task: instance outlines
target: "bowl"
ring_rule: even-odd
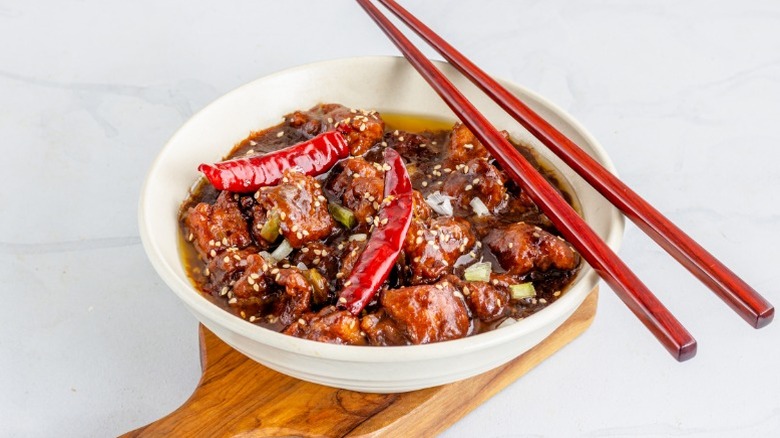
[[[586,264],[569,288],[558,300],[539,312],[514,324],[471,337],[426,345],[386,347],[332,345],[283,335],[252,324],[216,306],[197,291],[186,274],[179,251],[178,208],[198,177],[197,164],[216,160],[251,132],[278,124],[282,116],[297,109],[306,109],[323,102],[340,103],[350,107],[451,119],[456,118],[403,57],[361,57],[326,61],[297,67],[257,79],[222,96],[196,114],[181,127],[164,146],[150,168],[140,195],[139,226],[144,249],[158,274],[203,325],[239,352],[272,369],[300,379],[328,386],[364,392],[388,393],[409,391],[441,385],[470,377],[500,366],[528,350],[548,336],[574,312],[597,283],[599,277]],[[560,171],[578,197],[584,219],[616,251],[622,237],[624,222],[618,211],[449,65],[438,62],[439,67],[499,129],[506,129],[514,139],[531,146]],[[599,144],[581,125],[559,108],[538,95],[520,86],[503,81],[504,85],[613,172],[613,165]]]

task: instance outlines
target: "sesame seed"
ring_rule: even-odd
[[[490,282],[494,285],[498,285],[499,281],[496,279],[494,279]]]
[[[348,281],[344,282],[344,287],[347,287],[351,285],[352,283],[352,281],[350,280],[346,280]]]
[[[259,279],[260,277],[261,276],[257,273],[251,273],[250,276],[250,278],[255,279]]]
[[[278,268],[274,268],[273,270],[272,268],[271,274],[274,275],[278,274],[279,273],[279,269]]]
[[[301,325],[306,325],[305,319],[304,321],[302,318],[299,318],[297,322]]]
[[[254,284],[252,287],[254,291],[259,292],[260,288],[258,284]]]
[[[415,241],[416,244],[421,244],[423,242],[423,238],[419,236],[418,236]]]
[[[297,239],[301,240],[303,238],[303,234],[301,232],[297,232],[296,235]]]
[[[315,257],[317,258],[313,259],[312,263],[316,265],[318,265],[320,263],[321,259],[319,257]]]
[[[228,294],[229,288],[226,286],[225,286],[221,289],[220,294],[220,296],[224,296]]]
[[[277,133],[276,137],[279,138],[281,138],[284,134],[284,132],[283,131],[279,131],[281,132]]]
[[[383,163],[382,169],[386,171],[387,171],[391,170],[391,166],[390,165],[385,163],[384,165]]]
[[[427,187],[428,186],[428,182],[427,181],[423,181],[422,184],[423,187]]]
[[[464,147],[466,149],[472,149],[474,147],[473,144],[467,143],[469,144],[464,144],[463,148]]]
[[[301,249],[302,254],[303,253],[307,253],[309,252],[309,248],[305,247]]]
[[[497,299],[496,302],[497,306],[500,307],[502,306],[502,302],[501,299]]]
[[[303,230],[302,233],[305,236],[309,236],[310,234],[311,233],[307,230]]]
[[[250,322],[254,322],[256,321],[256,317],[254,316],[250,316],[249,320]]]
[[[480,178],[475,178],[474,180],[473,178],[472,184],[476,185],[477,184],[480,182]]]
[[[554,292],[553,291],[553,296],[557,297],[561,295],[561,291],[559,290]]]
[[[194,237],[193,233],[189,233],[188,238],[189,241],[193,241]]]
[[[322,254],[322,250],[318,249],[314,249],[316,250],[313,250],[314,254],[319,256],[320,255]]]
[[[470,295],[470,291],[468,287],[466,286],[464,286],[463,290],[463,294],[467,296]]]
[[[540,298],[538,301],[540,302],[538,303],[545,304],[547,303],[547,300],[544,298]]]
[[[247,283],[251,285],[255,284],[255,283],[254,279],[250,277],[247,278]]]
[[[231,298],[228,302],[229,304],[233,304],[237,303],[237,298]]]
[[[466,185],[465,188],[466,191],[469,191],[473,189],[473,187],[470,183],[469,185]]]
[[[225,256],[223,260],[224,263],[228,263],[230,262],[230,258],[227,256]]]
[[[344,297],[340,297],[338,300],[338,302],[343,304],[347,302],[347,299]]]
[[[279,216],[281,220],[285,220],[286,216],[286,213],[284,212],[280,212]]]
[[[385,218],[380,221],[381,226],[382,225],[384,225],[388,223],[388,218]]]
[[[513,242],[509,242],[507,246],[508,246],[508,248],[512,249],[514,245],[514,243]]]
[[[299,228],[298,225],[293,225],[291,229],[291,232],[297,232]]]

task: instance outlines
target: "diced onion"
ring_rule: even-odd
[[[449,216],[453,216],[453,208],[451,204],[450,197],[442,194],[438,191],[435,191],[428,196],[425,200],[428,205],[436,212],[441,215]]]
[[[263,257],[266,261],[268,263],[274,264],[276,261],[270,253],[266,251],[260,251],[258,254]]]
[[[349,236],[348,240],[351,241],[356,241],[361,242],[366,240],[368,235],[361,233],[357,234],[354,234],[350,236]]]
[[[517,299],[536,297],[536,292],[534,286],[532,282],[525,282],[527,283],[516,284],[509,286],[510,291],[512,299],[519,300]]]
[[[280,245],[271,253],[271,257],[275,260],[279,261],[284,259],[289,256],[293,249],[287,240],[288,239],[284,239]]]
[[[477,281],[488,282],[490,279],[490,275],[492,271],[492,267],[491,263],[487,262],[479,262],[481,263],[476,263],[468,267],[464,272],[464,278],[468,281]]]
[[[491,214],[490,211],[484,203],[480,198],[475,196],[470,202],[470,204],[474,212],[478,216],[487,216]]]

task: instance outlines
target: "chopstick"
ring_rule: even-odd
[[[460,119],[474,134],[513,179],[526,191],[563,235],[649,330],[679,362],[692,358],[696,352],[696,342],[691,335],[636,276],[598,236],[531,164],[525,159],[453,85],[369,0],[356,0]]]
[[[629,218],[642,230],[696,277],[706,285],[741,317],[755,328],[760,328],[770,323],[774,315],[774,307],[756,291],[641,197],[563,134],[546,121],[410,13],[393,0],[378,0],[445,58],[452,65],[473,82],[538,139]]]

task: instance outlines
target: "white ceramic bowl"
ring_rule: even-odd
[[[179,254],[177,212],[180,204],[199,175],[196,170],[199,163],[217,160],[252,131],[278,124],[282,116],[297,109],[306,109],[320,102],[334,102],[353,107],[454,119],[454,115],[402,57],[362,57],[315,63],[287,70],[255,80],[214,101],[186,122],[165,145],[151,167],[142,190],[139,209],[139,225],[144,248],[160,276],[202,323],[228,344],[249,357],[279,372],[320,384],[359,391],[384,393],[407,391],[440,385],[473,376],[503,364],[525,352],[549,335],[573,313],[597,282],[596,273],[586,265],[566,294],[545,309],[515,324],[473,337],[427,345],[388,347],[340,346],[299,339],[258,327],[231,314],[212,304],[194,288],[187,276]],[[508,130],[513,138],[529,144],[560,169],[579,198],[585,219],[613,249],[617,249],[623,233],[623,217],[598,194],[447,64],[439,63],[444,72],[499,128]],[[545,99],[519,86],[504,82],[507,87],[612,171],[612,165],[602,148],[576,121]]]

